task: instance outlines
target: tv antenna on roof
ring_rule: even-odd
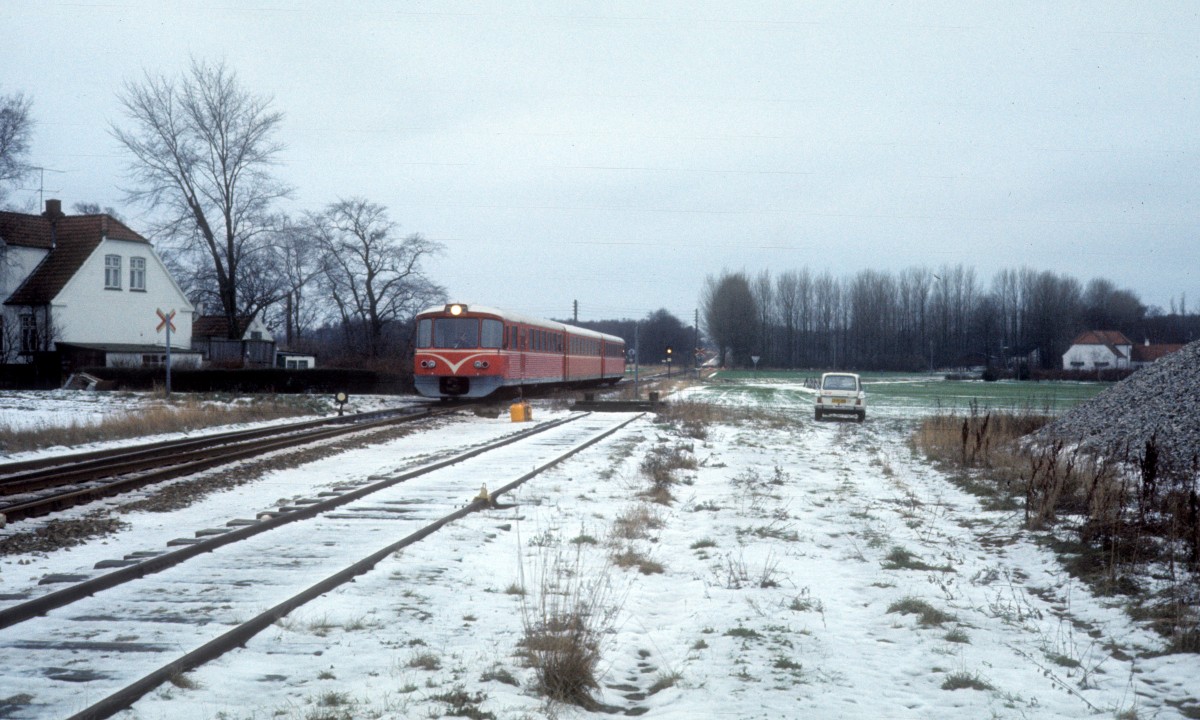
[[[64,171],[38,166],[31,166],[31,169],[39,171],[39,187],[36,189],[39,194],[39,209],[44,207],[44,194],[46,190],[44,186],[44,178],[45,172],[49,172],[62,174],[66,172]],[[51,189],[50,192],[58,192],[62,189]],[[32,191],[34,188],[26,188],[26,190]]]

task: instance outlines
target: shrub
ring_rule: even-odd
[[[592,708],[596,705],[591,694],[598,686],[597,669],[601,659],[601,639],[612,629],[619,607],[612,601],[608,569],[589,573],[581,572],[579,554],[571,564],[559,553],[542,563],[537,597],[522,606],[523,636],[520,645],[535,675],[538,691],[556,701]]]

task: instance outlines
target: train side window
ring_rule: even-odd
[[[501,321],[493,319],[483,319],[481,323],[481,334],[480,347],[485,348],[499,348],[502,344],[504,330]]]
[[[432,320],[428,318],[418,320],[417,335],[417,348],[426,348],[430,347],[432,339]]]

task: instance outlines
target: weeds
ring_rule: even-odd
[[[457,685],[451,690],[443,693],[432,695],[430,699],[434,701],[446,704],[448,708],[446,715],[454,717],[466,717],[475,720],[494,720],[496,716],[492,713],[481,710],[479,706],[486,700],[487,696],[481,692],[469,694],[462,685]]]
[[[649,537],[650,531],[663,528],[663,520],[654,510],[644,505],[635,505],[627,510],[614,521],[612,532],[613,537],[625,540],[645,539]]]
[[[714,423],[727,419],[728,409],[713,404],[689,401],[671,403],[663,406],[658,410],[657,417],[659,422],[676,426],[683,436],[699,440],[705,440],[708,436],[708,427]]]
[[[535,674],[538,690],[553,700],[590,708],[596,705],[590,693],[598,687],[597,669],[601,659],[601,640],[612,628],[620,606],[612,601],[609,571],[581,573],[579,554],[570,562],[559,553],[543,562],[536,598],[522,603],[523,636],[520,645]]]
[[[1133,612],[1135,617],[1150,605],[1151,624],[1167,639],[1173,652],[1197,652],[1200,617],[1200,454],[1168,454],[1153,435],[1139,446],[1082,450],[1061,440],[1042,445],[1022,444],[1022,438],[1040,427],[1049,418],[1029,412],[1016,414],[982,414],[974,404],[968,417],[946,415],[926,419],[913,439],[931,460],[959,470],[956,479],[994,504],[1022,500],[1025,526],[1034,530],[1060,527],[1066,518],[1078,542],[1069,542],[1059,534],[1051,540],[1065,557],[1068,570],[1101,592],[1139,595],[1143,590],[1136,576],[1150,576],[1167,584],[1168,599],[1155,603],[1140,602]]]
[[[269,396],[253,402],[227,402],[190,395],[178,399],[138,408],[125,414],[104,419],[97,423],[77,422],[64,426],[0,430],[0,452],[12,453],[57,446],[72,447],[108,440],[139,438],[166,433],[185,432],[214,426],[263,421],[312,414],[313,410],[288,399]]]
[[[925,571],[954,572],[953,567],[948,564],[940,566],[936,566],[928,564],[906,549],[895,545],[886,557],[882,566],[886,569],[905,569]]]
[[[761,570],[755,572],[751,570],[744,559],[740,557],[735,560],[731,555],[726,557],[726,562],[723,568],[724,586],[728,589],[740,589],[749,587],[766,588],[778,587],[779,583],[777,579],[779,560],[775,559],[772,555],[768,555]]]
[[[902,615],[914,614],[918,616],[918,623],[923,626],[937,626],[955,619],[953,615],[937,609],[924,600],[913,597],[907,597],[888,606],[887,613],[898,613]]]
[[[612,559],[613,564],[624,569],[636,567],[642,575],[661,574],[666,570],[662,564],[649,558],[631,547],[627,547],[619,552],[613,554]]]
[[[694,471],[698,466],[691,446],[677,445],[669,447],[659,445],[652,448],[643,460],[640,467],[642,473],[650,479],[651,487],[641,494],[660,504],[667,505],[674,501],[670,488],[679,482],[675,471],[686,469]]]
[[[972,674],[964,672],[957,672],[947,676],[941,687],[944,690],[975,689],[973,690],[987,691],[992,690],[993,686],[979,678],[978,674]]]

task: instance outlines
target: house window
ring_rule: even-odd
[[[105,289],[121,289],[120,279],[121,277],[121,259],[119,255],[105,255]]]
[[[130,261],[130,280],[129,285],[131,290],[140,291],[145,291],[146,287],[145,283],[146,277],[145,273],[146,267],[146,262],[144,257],[132,257]],[[117,256],[117,267],[119,273],[119,264],[120,258]]]
[[[39,342],[36,317],[31,313],[21,315],[21,354],[30,354],[37,350]]]
[[[251,335],[250,339],[254,341],[261,341],[263,338],[261,331],[253,331],[249,334]]]

